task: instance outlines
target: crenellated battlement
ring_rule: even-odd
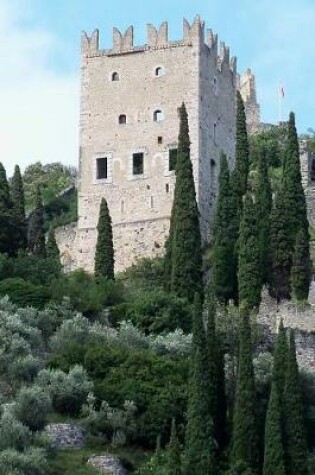
[[[231,70],[233,74],[236,74],[236,58],[230,59],[230,49],[221,41],[218,49],[218,35],[214,34],[212,30],[205,30],[205,23],[198,14],[191,24],[187,19],[183,19],[183,34],[182,39],[173,41],[169,40],[169,27],[168,22],[164,22],[157,28],[151,24],[147,24],[147,43],[143,45],[134,45],[134,31],[133,26],[129,26],[124,34],[116,27],[113,28],[113,44],[111,49],[100,49],[99,40],[99,31],[96,29],[90,37],[85,31],[82,34],[81,49],[83,57],[109,56],[122,55],[160,49],[168,49],[189,46],[200,46],[205,45],[217,59],[217,68],[220,72],[224,64]]]

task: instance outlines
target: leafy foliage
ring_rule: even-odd
[[[102,198],[100,208],[99,219],[97,228],[98,232],[98,236],[96,245],[95,258],[95,277],[102,277],[108,279],[114,279],[114,253],[113,240],[112,223],[107,204],[105,198]]]

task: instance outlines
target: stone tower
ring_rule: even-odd
[[[204,242],[209,238],[216,198],[220,155],[222,151],[226,153],[232,168],[234,160],[235,136],[235,96],[237,84],[236,58],[230,59],[229,48],[222,42],[218,47],[218,40],[211,30],[205,32],[205,25],[198,16],[191,26],[185,19],[183,26],[183,39],[171,42],[168,37],[168,23],[163,23],[158,30],[153,25],[148,25],[147,45],[134,46],[132,26],[123,34],[114,27],[112,49],[101,50],[99,44],[99,31],[95,31],[90,37],[83,32],[81,47],[81,95],[78,222],[77,229],[72,228],[68,243],[64,247],[65,239],[59,241],[72,260],[72,267],[82,267],[89,271],[93,271],[99,209],[101,198],[106,197],[113,223],[116,271],[123,270],[141,257],[151,257],[162,253],[165,240],[168,234],[175,180],[175,167],[179,122],[178,109],[184,100],[188,111],[191,143],[191,155],[203,238]]]
[[[249,133],[252,133],[258,131],[260,126],[260,107],[257,101],[256,88],[256,82],[255,77],[251,70],[252,69],[247,69],[245,73],[240,76],[240,92],[244,102],[247,121],[247,128]]]

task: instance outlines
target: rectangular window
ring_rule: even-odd
[[[158,138],[158,144],[163,144],[163,138],[164,137],[160,136]]]
[[[101,157],[103,158],[99,158],[96,160],[97,164],[97,172],[96,176],[98,180],[101,179],[107,179],[108,177],[108,168],[107,157]]]
[[[174,171],[176,169],[177,155],[177,149],[170,149],[169,152],[169,171]]]
[[[134,153],[133,156],[133,175],[139,175],[143,174],[144,170],[144,153]]]

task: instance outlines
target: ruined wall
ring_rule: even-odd
[[[247,128],[249,133],[255,132],[259,130],[261,125],[260,120],[260,107],[257,101],[256,86],[256,80],[254,75],[251,70],[252,69],[247,69],[245,73],[239,77],[239,89],[244,102],[247,124]]]
[[[175,181],[174,171],[169,171],[169,150],[177,147],[179,124],[178,107],[185,101],[189,116],[191,147],[191,157],[201,218],[202,237],[205,241],[209,237],[217,187],[221,149],[229,156],[232,165],[234,159],[236,64],[234,58],[230,61],[228,48],[222,44],[218,55],[216,37],[209,31],[206,42],[204,24],[198,16],[192,25],[184,20],[182,40],[173,42],[168,40],[168,25],[164,22],[158,31],[152,25],[148,25],[148,43],[143,46],[134,46],[132,26],[123,35],[115,28],[113,34],[113,49],[101,50],[99,46],[99,35],[97,29],[91,37],[82,34],[82,74],[81,95],[78,228],[73,247],[77,251],[72,261],[90,271],[93,266],[98,215],[101,198],[106,197],[113,223],[116,270],[121,270],[130,265],[139,257],[152,256],[161,253],[168,231]],[[135,176],[132,171],[132,155],[139,152],[144,154],[144,174]],[[97,179],[96,160],[107,156],[108,171],[106,179]],[[162,111],[163,120],[157,122],[152,119],[156,110]],[[119,124],[118,118],[122,114],[126,115],[126,124]],[[113,73],[118,80],[113,82]],[[160,67],[160,75],[155,73]]]

